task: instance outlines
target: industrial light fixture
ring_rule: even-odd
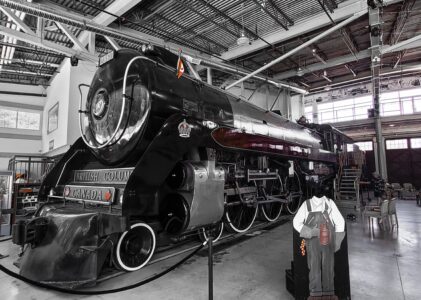
[[[296,75],[300,77],[304,75],[304,72],[302,68],[300,67],[298,67],[297,72],[297,74]]]
[[[372,58],[372,62],[376,63],[379,62],[380,62],[381,58],[379,56],[375,56]]]
[[[250,39],[245,35],[244,31],[241,31],[240,36],[237,40],[237,45],[241,46],[244,45],[250,44]]]
[[[242,14],[242,30],[240,32],[240,36],[237,40],[237,45],[241,46],[244,45],[250,44],[250,39],[245,35],[244,20],[244,14]],[[244,9],[244,4],[243,2],[243,8],[241,9]]]

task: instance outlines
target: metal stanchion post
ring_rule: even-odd
[[[209,280],[208,284],[209,296],[209,300],[213,300],[213,238],[211,235],[208,240],[208,278]]]

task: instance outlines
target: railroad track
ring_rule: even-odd
[[[218,241],[214,243],[214,254],[226,248],[234,243],[243,241],[254,236],[253,234],[261,230],[269,230],[286,223],[291,220],[293,216],[289,215],[285,215],[280,217],[276,222],[261,222],[257,221],[247,232],[241,233],[225,233]],[[186,253],[189,253],[198,247],[202,243],[196,239],[194,240],[193,234],[190,239],[176,244],[170,247],[162,247],[164,250],[157,249],[156,253],[145,267],[136,272],[139,272],[151,265],[173,258]],[[97,280],[97,284],[128,273],[124,271],[115,271],[110,274],[103,275]],[[206,252],[203,256],[207,255],[207,249],[203,249],[199,253],[206,251]],[[198,236],[195,233],[194,236]]]

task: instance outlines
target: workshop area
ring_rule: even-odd
[[[421,254],[421,1],[412,0],[65,0],[0,0],[0,300],[84,299],[262,299],[337,300],[364,299],[407,300],[420,298]]]

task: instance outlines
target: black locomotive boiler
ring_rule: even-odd
[[[219,237],[224,227],[233,232],[246,232],[258,216],[268,221],[275,221],[284,210],[294,214],[303,197],[306,178],[316,176],[327,182],[336,176],[337,154],[347,137],[329,126],[309,126],[296,124],[279,115],[252,105],[218,88],[206,84],[185,74],[179,80],[175,75],[177,56],[160,47],[140,52],[133,50],[122,50],[114,53],[114,57],[99,67],[90,86],[86,102],[79,110],[81,137],[45,177],[39,192],[39,200],[43,202],[33,218],[14,226],[13,240],[17,245],[26,245],[20,264],[20,273],[24,276],[39,281],[69,286],[95,282],[104,266],[111,263],[117,268],[129,271],[138,270],[149,262],[161,235],[176,237],[199,230],[204,239],[209,234]]]

